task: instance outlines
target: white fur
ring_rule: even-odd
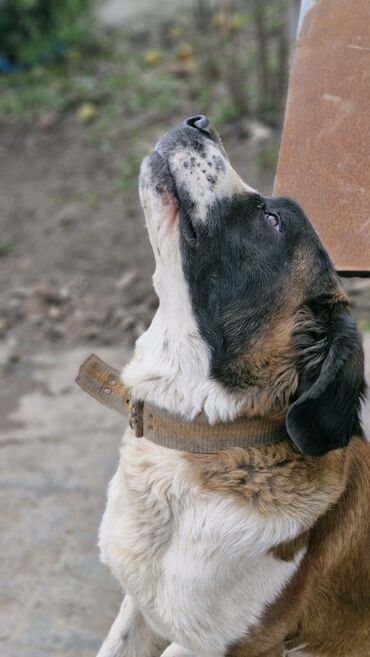
[[[166,646],[168,642],[156,636],[156,634],[150,631],[145,620],[130,595],[127,595],[124,600],[109,633],[100,650],[97,657],[111,657],[125,654],[126,657],[137,657],[137,651],[139,645],[141,657],[159,657]]]
[[[243,401],[243,395],[228,392],[222,385],[210,378],[209,373],[210,358],[207,346],[202,340],[191,311],[186,288],[184,288],[183,301],[176,306],[175,297],[169,320],[166,313],[165,304],[161,304],[149,328],[137,341],[134,358],[126,367],[123,374],[123,380],[130,389],[134,397],[151,402],[171,412],[178,413],[188,419],[192,419],[203,409],[211,423],[221,420],[226,421],[239,415]],[[176,286],[174,280],[174,287],[179,293],[182,281]]]
[[[107,507],[100,531],[101,556],[124,587],[135,600],[151,631],[179,644],[202,657],[222,656],[230,644],[245,636],[250,628],[259,621],[266,605],[275,599],[297,569],[302,553],[293,562],[282,561],[269,554],[270,548],[297,535],[303,528],[303,521],[286,513],[263,515],[257,512],[252,502],[237,506],[234,498],[206,492],[199,487],[193,477],[190,464],[182,458],[181,453],[155,445],[144,438],[137,439],[129,429],[122,448],[120,466],[110,485]]]
[[[196,220],[206,222],[209,208],[220,199],[231,198],[236,191],[244,189],[251,193],[256,191],[243,182],[219,148],[213,142],[209,141],[206,146],[206,153],[205,157],[200,153],[187,149],[175,152],[169,157],[169,169],[176,180],[181,177],[181,182],[186,185],[187,190],[194,205],[194,213]]]

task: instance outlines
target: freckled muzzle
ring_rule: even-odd
[[[149,157],[143,161],[140,178],[140,190],[143,206],[146,213],[148,207],[160,204],[166,208],[181,208],[190,217],[193,226],[208,223],[212,208],[239,192],[256,193],[253,189],[244,183],[231,165],[218,135],[204,115],[197,115],[187,119],[165,134]],[[166,210],[162,215],[161,221],[166,220]]]
[[[205,201],[209,203],[226,175],[227,167],[231,168],[219,137],[213,129],[206,116],[198,115],[184,121],[164,135],[162,139],[158,142],[152,154],[145,159],[142,166],[140,178],[140,190],[142,198],[147,193],[163,197],[164,202],[168,202],[169,196],[175,197],[179,203],[201,217],[205,209]]]

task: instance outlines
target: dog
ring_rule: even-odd
[[[191,117],[167,133],[141,165],[140,195],[156,265],[153,283],[160,303],[149,329],[137,340],[135,354],[121,376],[132,398],[172,415],[192,428],[202,415],[208,427],[229,426],[241,417],[272,422],[284,428],[284,436],[267,444],[198,451],[157,444],[146,435],[128,427],[122,442],[120,464],[109,486],[108,499],[99,534],[101,558],[122,585],[126,596],[98,657],[249,657],[281,657],[303,649],[305,655],[328,657],[370,657],[370,447],[361,428],[358,411],[365,392],[363,354],[360,335],[350,314],[349,303],[328,255],[302,209],[290,199],[265,197],[244,183],[232,167],[219,138],[205,115]]]

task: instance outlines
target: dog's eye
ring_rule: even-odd
[[[189,242],[193,244],[197,241],[197,233],[192,222],[191,218],[187,212],[182,208],[180,210],[180,225],[184,238]]]
[[[265,213],[265,216],[270,225],[276,230],[280,231],[281,228],[280,219],[279,215],[271,213]]]

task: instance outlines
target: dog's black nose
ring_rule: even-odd
[[[201,131],[206,132],[210,134],[211,130],[210,123],[208,119],[205,115],[196,115],[191,117],[190,117],[185,121],[186,125]]]

